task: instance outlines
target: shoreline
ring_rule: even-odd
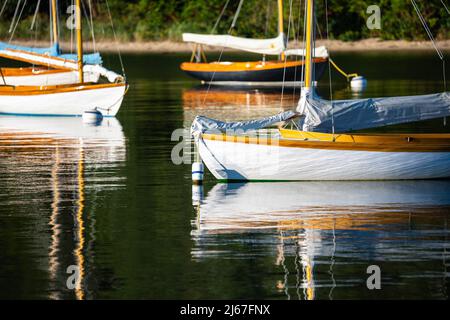
[[[315,46],[326,46],[329,51],[339,52],[352,51],[366,52],[375,51],[400,51],[404,50],[425,51],[430,51],[434,50],[433,44],[429,41],[382,40],[375,38],[370,38],[356,41],[348,42],[337,40],[318,40]],[[119,42],[118,45],[113,41],[98,41],[96,44],[96,49],[101,52],[117,52],[117,48],[123,53],[190,53],[192,49],[192,44],[166,40],[161,41],[129,42]],[[46,47],[50,44],[46,41],[25,41],[17,40],[14,44],[28,46]],[[439,48],[444,51],[450,51],[450,40],[442,40],[437,42]],[[91,42],[85,42],[84,47],[86,51],[93,51],[93,46]],[[70,50],[70,43],[62,41],[61,45],[64,50]],[[219,47],[209,47],[208,45],[207,50],[211,52],[217,52],[223,49]],[[294,42],[288,47],[298,47]],[[226,49],[226,51],[233,52],[238,50]]]

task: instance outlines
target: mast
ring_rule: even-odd
[[[81,7],[81,0],[76,0],[76,21],[77,41],[77,45],[78,65],[79,79],[80,83],[84,83],[83,66],[83,47],[82,32],[82,28]]]
[[[314,45],[314,0],[307,0],[306,24],[306,43],[305,66],[305,81],[304,88],[308,91],[312,91],[313,77],[313,68],[312,53]]]
[[[279,35],[283,35],[283,42],[284,40],[284,34],[283,15],[283,0],[278,0],[278,31]],[[285,55],[283,52],[281,55],[281,59],[284,60],[285,56]]]
[[[51,4],[52,20],[53,38],[54,43],[57,44],[58,47],[59,45],[58,24],[57,17],[57,0],[52,0]]]

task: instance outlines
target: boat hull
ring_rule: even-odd
[[[79,76],[77,71],[65,70],[58,70],[39,68],[3,68],[2,72],[4,76],[1,80],[1,84],[14,85],[14,86],[21,85],[37,86],[50,85],[56,85],[75,84],[79,82]],[[84,72],[84,81],[95,83],[99,81],[100,76],[98,73]]]
[[[213,140],[201,138],[196,142],[201,157],[210,172],[219,180],[281,181],[332,180],[400,180],[445,178],[450,176],[450,151],[437,152],[421,151],[416,152],[394,151],[337,150],[330,149],[277,146],[273,144],[258,144],[238,142],[217,139]]]
[[[46,115],[57,116],[80,116],[86,111],[96,108],[101,112],[103,116],[115,116],[119,110],[127,88],[127,84],[103,84],[95,85],[84,84],[82,85],[43,87],[3,87],[0,91],[0,114],[27,115],[33,115],[42,116]]]
[[[208,64],[187,63],[181,64],[181,69],[190,76],[201,81],[218,85],[223,84],[229,84],[236,83],[240,85],[247,83],[256,85],[261,84],[267,85],[270,84],[287,82],[294,83],[299,83],[301,79],[301,75],[303,70],[303,62],[285,64],[280,62],[265,65],[262,63],[256,65],[248,63],[250,67],[246,67],[244,63],[239,63],[241,65],[233,69],[233,63],[224,67],[214,63]],[[315,78],[319,79],[323,74],[327,65],[327,60],[323,59],[314,63],[315,71]]]

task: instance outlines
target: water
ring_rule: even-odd
[[[191,187],[190,165],[173,165],[170,152],[179,141],[171,141],[172,131],[189,125],[195,115],[199,113],[227,120],[247,119],[268,115],[295,104],[297,92],[287,91],[282,102],[280,93],[272,91],[213,91],[205,97],[205,92],[178,70],[178,64],[187,59],[188,55],[167,54],[163,55],[128,55],[124,57],[131,88],[117,119],[106,119],[97,127],[82,124],[81,119],[8,117],[0,117],[0,298],[85,299],[103,298],[192,299],[321,299],[426,298],[447,299],[449,290],[449,249],[450,185],[449,181],[269,183],[219,185],[208,174],[203,190]],[[382,96],[442,92],[440,61],[431,53],[400,53],[340,54],[334,58],[347,71],[361,73],[369,79],[369,88],[361,96]],[[368,290],[366,285],[368,265],[378,265],[381,269],[382,290]],[[345,80],[333,73],[334,99],[355,97],[346,87]],[[70,266],[80,271],[81,288],[74,290],[68,288],[67,281],[74,272]],[[325,77],[319,89],[324,98],[329,95]],[[194,195],[204,195],[200,206]],[[117,65],[116,60],[107,56],[107,62]]]

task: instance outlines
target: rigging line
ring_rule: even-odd
[[[35,25],[37,16],[39,9],[41,1],[42,0],[38,0],[34,14],[32,22],[30,28],[30,30],[33,30]]]
[[[231,0],[227,0],[220,14],[213,27],[211,31],[211,34],[213,34],[216,30],[225,12],[226,8],[227,8],[230,1]]]
[[[448,14],[450,14],[450,11],[446,5],[443,0],[440,0],[441,2]]]
[[[124,78],[126,79],[125,69],[124,66],[117,38],[113,22],[109,4],[108,0],[105,0],[106,4],[111,25],[115,41],[117,45],[117,49],[119,57],[119,59],[123,74]]]
[[[335,136],[334,138],[335,132],[334,111],[333,96],[332,88],[331,67],[331,60],[329,56],[328,58],[328,62],[329,82],[329,87],[330,93],[329,91],[330,96],[331,108],[331,112],[332,132],[332,138],[334,142],[335,138]],[[326,33],[327,41],[329,41],[329,31],[328,10],[328,0],[325,0],[325,7]]]
[[[445,60],[444,56],[442,52],[438,47],[436,42],[430,29],[427,24],[425,19],[421,13],[419,8],[415,0],[411,0],[411,2],[429,38],[438,55],[442,62],[443,74],[444,89],[445,91],[447,87],[446,82],[446,71]]]
[[[441,60],[444,58],[443,55],[442,51],[438,48],[434,38],[431,31],[428,26],[426,22],[426,21],[421,13],[419,8],[415,0],[410,0],[424,28],[437,53]]]
[[[301,16],[302,0],[300,0],[299,3],[298,20],[297,27],[297,31],[295,34],[295,38],[294,43],[298,46],[300,34],[300,23],[301,19],[300,18]],[[295,101],[295,95],[297,84],[296,85],[297,79],[297,68],[298,70],[297,66],[294,71],[294,82],[292,96],[293,97],[293,101]],[[295,59],[296,63],[299,59],[299,58],[296,54]]]
[[[16,16],[17,16],[20,5],[20,4],[22,0],[18,0],[15,11],[13,17],[13,18],[11,22],[10,27],[8,31],[8,33],[11,33],[14,25],[15,24]]]
[[[244,0],[240,0],[236,13],[235,13],[233,21],[229,29],[227,34],[230,34],[232,30],[235,26],[236,21],[242,6]],[[206,100],[211,88],[212,83],[214,79],[216,72],[217,71],[214,71],[208,84],[207,90],[202,104],[204,105],[206,104]],[[225,46],[223,46],[220,52],[219,57],[217,62],[220,62],[225,49]]]
[[[93,18],[92,7],[92,1],[90,0],[88,0],[89,10],[90,14],[91,26],[92,37],[93,43],[93,51],[96,52],[96,45],[95,34]]]
[[[237,19],[239,16],[242,6],[244,2],[244,0],[240,0],[237,10],[235,14],[230,28],[229,33],[234,29]]]
[[[306,21],[307,5],[307,1],[305,1],[304,10],[304,16],[303,23],[304,21],[303,32],[303,38],[302,42],[303,44],[303,48],[306,48]],[[302,70],[301,78],[301,82],[303,82],[304,84],[305,78],[305,63],[303,63]],[[303,61],[306,62],[306,57],[302,56]]]
[[[8,0],[5,0],[5,1],[0,11],[0,18],[2,16],[4,11],[6,7],[6,5],[8,2]]]
[[[91,35],[93,43],[93,51],[96,52],[95,47],[95,39],[93,25],[91,6],[91,0],[87,0],[89,1],[89,15],[85,5],[83,1],[82,3],[83,11],[86,18]]]
[[[12,31],[9,41],[10,42],[11,42],[14,36],[16,30],[21,18],[23,12],[27,3],[27,0],[24,0],[23,5],[18,17],[15,25],[13,30]]]
[[[267,37],[269,28],[270,15],[271,11],[270,8],[271,10],[271,3],[269,0],[267,3],[266,16],[265,32],[264,30],[265,37]]]
[[[282,109],[283,103],[284,93],[285,83],[286,69],[287,59],[287,55],[284,55],[284,60],[283,77],[281,94],[280,109]],[[289,39],[290,33],[290,29],[292,17],[292,8],[293,0],[290,0],[289,5],[289,11],[288,28],[286,38]]]

